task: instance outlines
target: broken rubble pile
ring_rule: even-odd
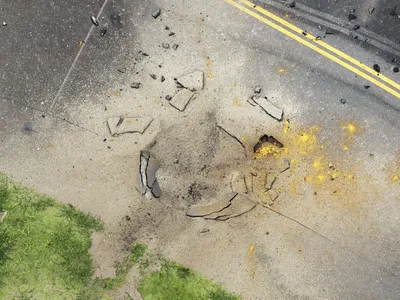
[[[283,117],[283,110],[274,104],[269,101],[266,97],[259,97],[255,96],[250,99],[255,102],[263,111],[275,119],[279,121],[282,121]]]

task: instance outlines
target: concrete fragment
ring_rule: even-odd
[[[165,77],[163,76],[162,75],[160,81],[163,82],[165,81]]]
[[[159,17],[161,13],[161,9],[159,8],[157,9],[156,9],[151,13],[152,17],[156,19],[157,18]]]
[[[171,32],[167,35],[172,36],[176,34],[173,32]]]
[[[176,49],[180,46],[177,44],[173,44],[172,47],[173,50],[178,50]]]
[[[254,97],[253,100],[255,102],[262,108],[262,110],[275,119],[279,121],[282,121],[283,115],[283,110],[280,108],[271,103],[267,98],[263,97]]]
[[[200,206],[191,206],[188,210],[186,214],[191,217],[203,217],[211,214],[217,212],[221,211],[230,205],[231,205],[231,201],[236,197],[237,197],[237,193],[236,192],[233,196],[231,195],[228,196],[224,199],[220,201],[211,204]]]
[[[257,204],[252,201],[245,195],[238,194],[231,202],[231,205],[230,205],[224,209],[218,212],[213,213],[206,216],[204,218],[208,220],[213,220],[224,221],[229,219],[232,218],[240,216],[252,210],[256,205]]]
[[[117,136],[126,133],[138,133],[143,134],[149,126],[154,119],[150,117],[126,117],[128,118],[120,117],[113,117],[108,119],[108,125],[110,132],[112,136]]]
[[[187,106],[190,101],[195,99],[196,95],[192,91],[185,89],[181,89],[183,90],[178,91],[169,102],[172,106],[182,112],[186,109]]]
[[[155,80],[157,79],[157,76],[154,74],[150,74],[150,77]]]
[[[271,201],[273,202],[277,199],[279,195],[275,190],[271,189],[267,191],[268,196]]]
[[[277,175],[273,173],[271,173],[267,174],[267,175],[265,187],[267,191],[268,190],[272,189],[272,187],[277,177]]]
[[[373,68],[376,72],[380,73],[380,69],[381,70],[379,65],[378,64],[374,64],[373,67]]]
[[[232,177],[231,182],[232,191],[236,193],[248,193],[248,190],[245,179],[245,176],[244,176],[237,171],[232,173]]]
[[[134,165],[135,175],[134,187],[143,195],[146,195],[146,197],[151,198],[153,197],[158,198],[162,196],[162,192],[156,178],[156,173],[159,167],[158,161],[153,157],[149,151],[140,151],[139,155],[135,156]]]
[[[166,42],[162,43],[162,47],[165,49],[169,49],[170,48],[170,44],[168,43],[164,43]]]
[[[399,71],[399,67],[395,66],[393,68],[392,66],[392,70],[394,73],[398,73]]]
[[[254,93],[259,94],[261,92],[261,88],[259,85],[254,88]]]
[[[90,19],[93,24],[93,25],[98,26],[99,26],[99,23],[96,17],[95,16],[91,16]]]
[[[195,71],[193,72],[188,74],[181,77],[177,79],[177,82],[184,87],[192,91],[198,91],[203,89],[204,83],[204,75],[202,71]]]

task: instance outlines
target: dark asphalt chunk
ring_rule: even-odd
[[[380,73],[380,69],[381,70],[379,65],[378,64],[374,64],[373,67],[373,68],[376,72]]]
[[[314,39],[317,40],[321,40],[321,36],[318,36]]]
[[[357,19],[357,16],[353,15],[355,14],[350,13],[348,16],[348,20],[351,21]]]
[[[399,71],[399,67],[395,66],[392,68],[392,70],[394,73],[398,73]]]
[[[308,32],[304,31],[301,33],[305,36],[308,34],[306,33]]]
[[[165,77],[163,76],[161,76],[161,80],[160,78],[161,82],[163,82],[165,81]]]
[[[291,1],[290,3],[289,1],[288,7],[290,8],[294,8],[296,4],[295,1]]]
[[[118,72],[122,73],[126,73],[126,68],[124,67],[125,68],[120,68],[119,67]]]
[[[165,28],[165,30],[169,30],[169,26],[166,25]]]
[[[155,80],[157,79],[157,76],[154,74],[150,74],[150,77]]]
[[[176,34],[173,32],[171,32],[167,35],[172,36]]]
[[[369,89],[371,87],[368,85],[364,85],[365,90],[366,89]]]
[[[360,27],[361,26],[357,24],[353,26],[353,30],[358,30]]]
[[[159,8],[155,10],[151,13],[151,14],[154,19],[155,17],[155,19],[159,17],[161,13],[161,9]]]

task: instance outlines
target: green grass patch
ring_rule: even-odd
[[[198,273],[178,264],[166,260],[163,262],[161,270],[159,272],[155,272],[145,277],[142,281],[138,289],[144,300],[187,300],[191,299],[202,300],[237,300],[241,297],[231,294],[226,291],[219,285],[207,279]]]
[[[6,177],[0,174],[0,210],[9,212],[0,224],[0,299],[52,299],[63,298],[74,299],[90,282],[93,274],[92,261],[88,251],[91,245],[91,233],[95,230],[102,230],[103,226],[101,222],[89,215],[79,211],[71,206],[58,203],[53,199],[39,194],[12,182]]]

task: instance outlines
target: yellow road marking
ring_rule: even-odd
[[[237,3],[232,0],[223,0],[251,16],[266,24],[275,29],[297,41],[315,51],[328,58],[347,69],[353,72],[374,84],[378,86],[389,93],[400,99],[400,93],[392,89],[381,82],[372,77],[367,74],[362,72],[358,69],[352,66],[313,44],[296,35],[284,28],[263,17],[251,10],[244,7]]]
[[[316,37],[308,33],[305,37],[309,39],[330,51],[354,64],[354,65],[358,66],[371,74],[391,85],[400,91],[400,85],[389,78],[381,74],[376,72],[376,71],[350,56],[343,52],[333,47],[325,42],[321,40],[316,40]],[[238,0],[241,2],[253,8],[259,12],[294,31],[300,34],[302,34],[304,31],[300,28],[273,14],[265,9],[257,6],[254,8],[255,4],[247,0]]]

